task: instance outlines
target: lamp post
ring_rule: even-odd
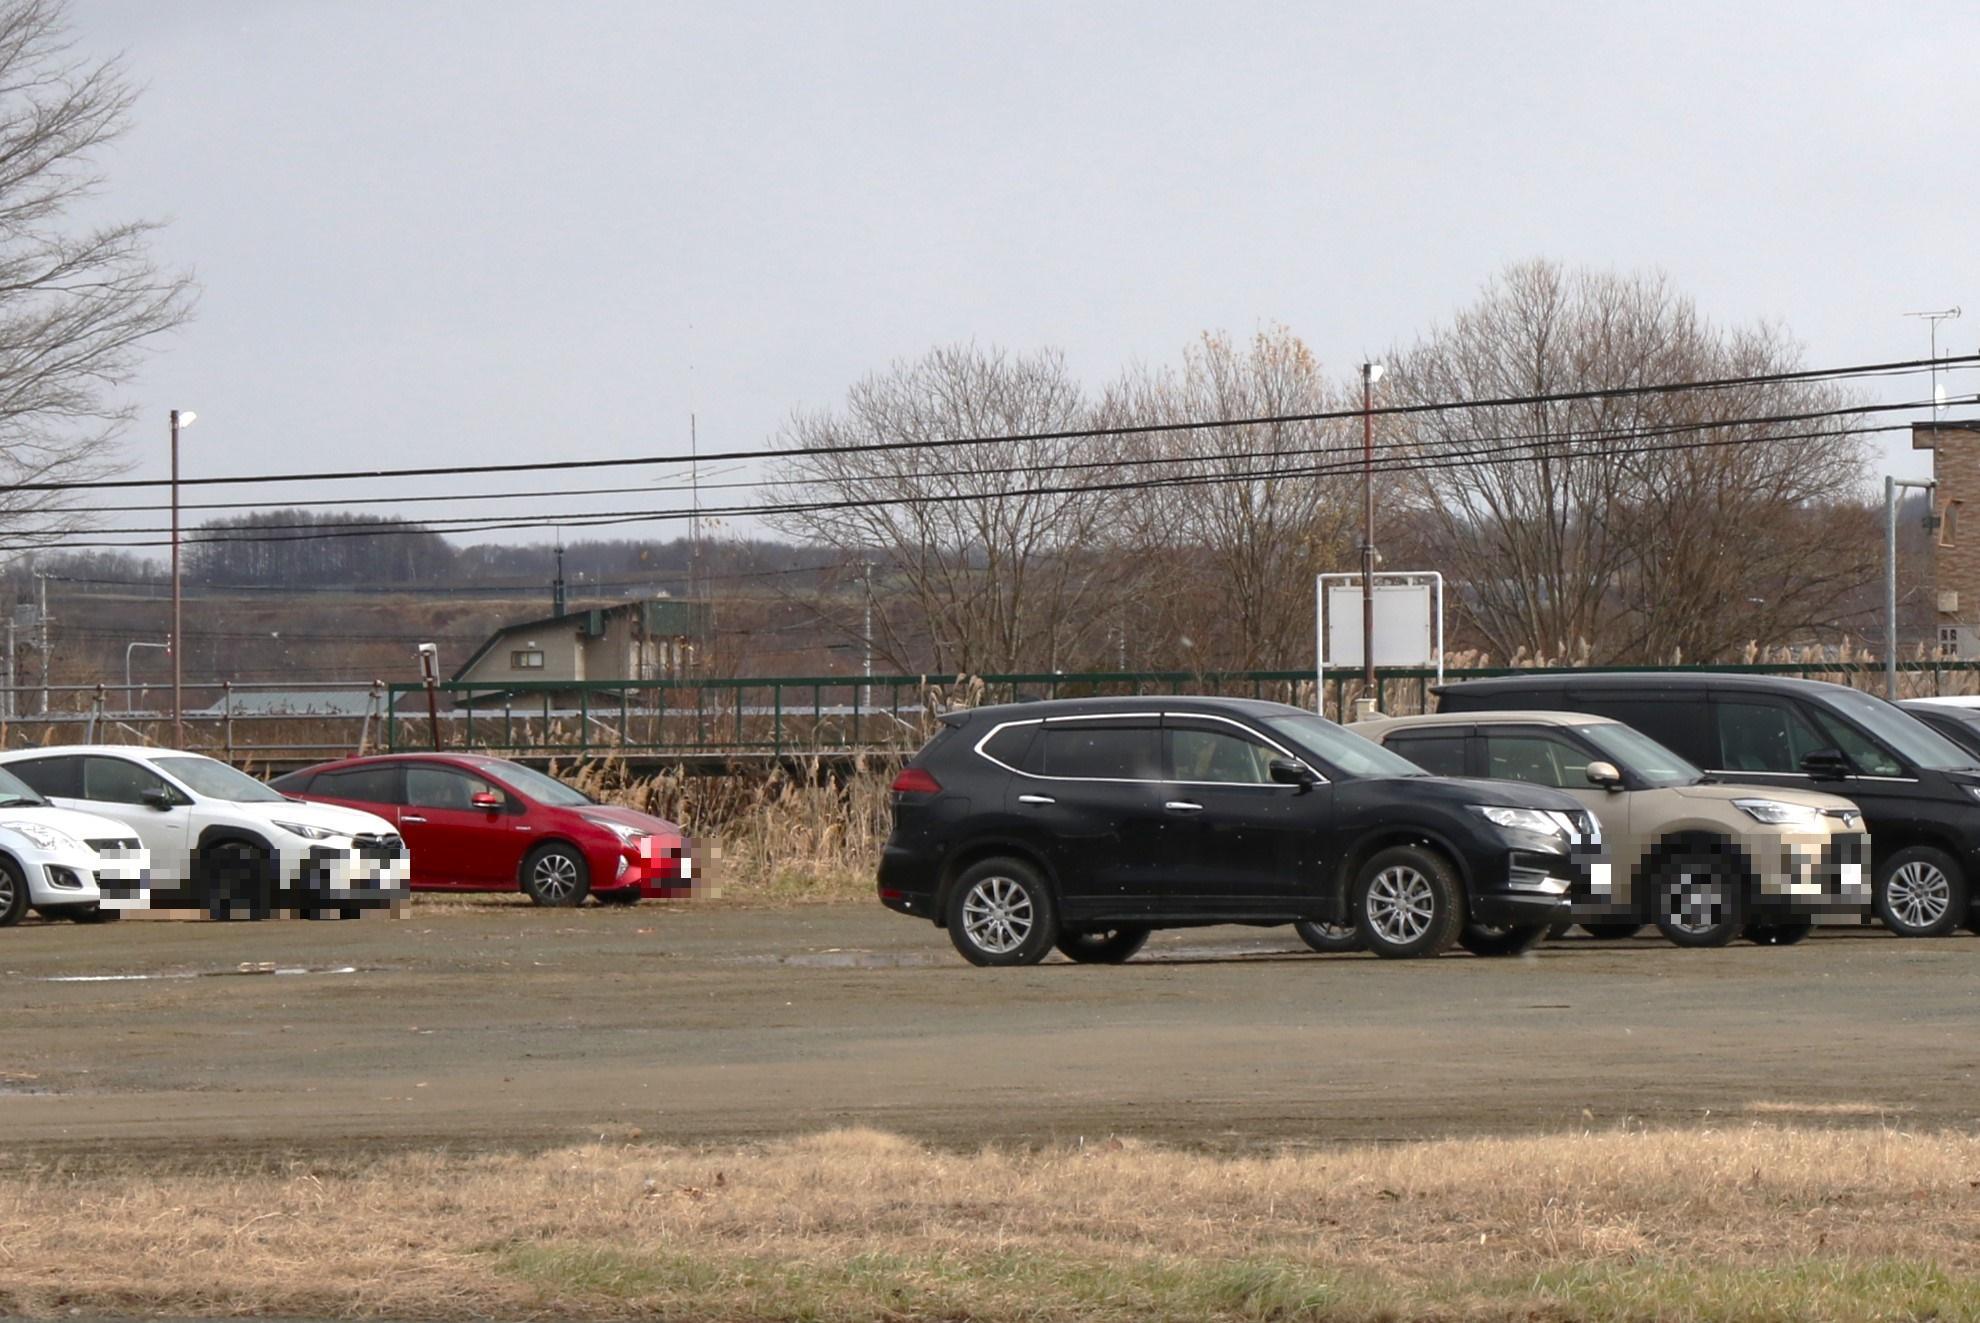
[[[196,412],[174,409],[170,412],[171,554],[172,610],[171,652],[173,660],[173,692],[172,707],[175,747],[183,747],[182,698],[182,676],[183,646],[179,527],[179,434],[182,427],[191,425],[196,419]]]
[[[157,648],[172,651],[171,641],[163,642],[134,641],[127,644],[125,663],[125,715],[133,715],[135,710],[132,674],[132,655],[135,650],[141,648]]]
[[[1364,505],[1365,524],[1362,548],[1364,699],[1373,699],[1376,681],[1373,645],[1374,620],[1373,577],[1375,562],[1374,529],[1374,505],[1372,489],[1372,386],[1384,373],[1383,365],[1371,362],[1362,364],[1364,391]]]
[[[1904,479],[1886,475],[1885,483],[1885,698],[1896,702],[1897,694],[1897,512],[1899,489],[1923,489],[1929,491],[1935,488],[1936,482]]]

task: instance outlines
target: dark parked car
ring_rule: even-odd
[[[1872,896],[1876,914],[1891,930],[1907,936],[1937,936],[1976,919],[1969,905],[1980,868],[1980,759],[1885,700],[1850,687],[1787,677],[1705,672],[1578,673],[1557,672],[1469,681],[1439,688],[1440,713],[1512,709],[1566,710],[1610,717],[1652,735],[1721,782],[1767,786],[1799,786],[1843,795],[1861,808],[1872,839]]]
[[[1030,965],[1056,948],[1078,961],[1117,962],[1132,956],[1155,928],[1235,923],[1354,925],[1367,949],[1391,957],[1434,955],[1456,942],[1485,955],[1524,949],[1566,915],[1570,888],[1588,882],[1599,851],[1599,830],[1585,809],[1560,791],[1508,783],[1438,778],[1308,711],[1264,701],[1174,697],[1071,700],[1017,704],[944,714],[939,732],[894,782],[894,828],[879,866],[878,896],[889,908],[942,925],[963,957],[979,965]]]

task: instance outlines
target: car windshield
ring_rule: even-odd
[[[1579,727],[1580,733],[1602,753],[1624,770],[1652,789],[1699,784],[1704,778],[1703,772],[1676,753],[1633,728],[1619,723],[1600,723]]]
[[[1301,712],[1289,712],[1265,717],[1263,721],[1266,726],[1348,777],[1396,777],[1429,775],[1424,769],[1372,741],[1353,734],[1341,726],[1320,716]]]
[[[24,782],[5,770],[0,770],[0,807],[11,807],[45,805],[48,801]]]
[[[577,807],[594,804],[594,800],[582,792],[552,777],[519,764],[505,764],[493,770],[514,789],[545,805],[556,807]]]
[[[154,764],[200,795],[222,801],[240,803],[281,802],[287,798],[271,787],[219,761],[199,756],[157,758]]]
[[[1980,770],[1973,756],[1921,721],[1884,700],[1863,692],[1852,690],[1823,697],[1824,704],[1853,720],[1863,731],[1914,766],[1935,769]]]

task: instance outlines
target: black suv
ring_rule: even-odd
[[[1561,791],[1512,783],[1442,779],[1310,712],[1269,702],[1196,697],[1065,700],[1015,704],[944,714],[939,732],[894,782],[894,829],[879,864],[878,896],[888,907],[944,926],[961,955],[977,965],[1031,965],[1056,948],[1078,962],[1119,962],[1135,954],[1153,928],[1227,924],[1355,925],[1365,947],[1388,957],[1435,955],[1456,941],[1484,955],[1525,949],[1567,913],[1569,891],[1588,882],[1600,848],[1599,829],[1585,809]]]
[[[1645,732],[1723,782],[1771,786],[1800,786],[1845,796],[1860,807],[1871,836],[1873,906],[1884,925],[1905,936],[1933,936],[1980,917],[1969,910],[1973,879],[1980,878],[1980,759],[1887,701],[1847,686],[1787,677],[1712,672],[1554,672],[1462,682],[1439,687],[1439,712],[1550,709],[1605,715]]]

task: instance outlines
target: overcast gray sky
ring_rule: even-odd
[[[1980,345],[1973,192],[1980,7],[1970,4],[1030,4],[217,0],[75,0],[76,36],[88,54],[123,53],[142,92],[135,129],[108,160],[107,210],[171,219],[160,257],[196,268],[204,291],[198,320],[154,354],[132,393],[145,418],[131,439],[138,476],[163,476],[167,409],[197,408],[185,474],[684,453],[693,410],[704,449],[761,446],[794,406],[832,404],[859,375],[946,341],[1061,347],[1095,387],[1132,359],[1171,360],[1198,331],[1287,323],[1336,371],[1447,316],[1506,262],[1530,257],[1668,272],[1716,320],[1785,322],[1818,365],[1924,355],[1927,330],[1903,312],[1965,304],[1941,349]],[[638,469],[621,479],[652,509],[676,502]],[[624,501],[571,499],[537,508],[607,509]],[[1899,443],[1896,472],[1926,471]]]

